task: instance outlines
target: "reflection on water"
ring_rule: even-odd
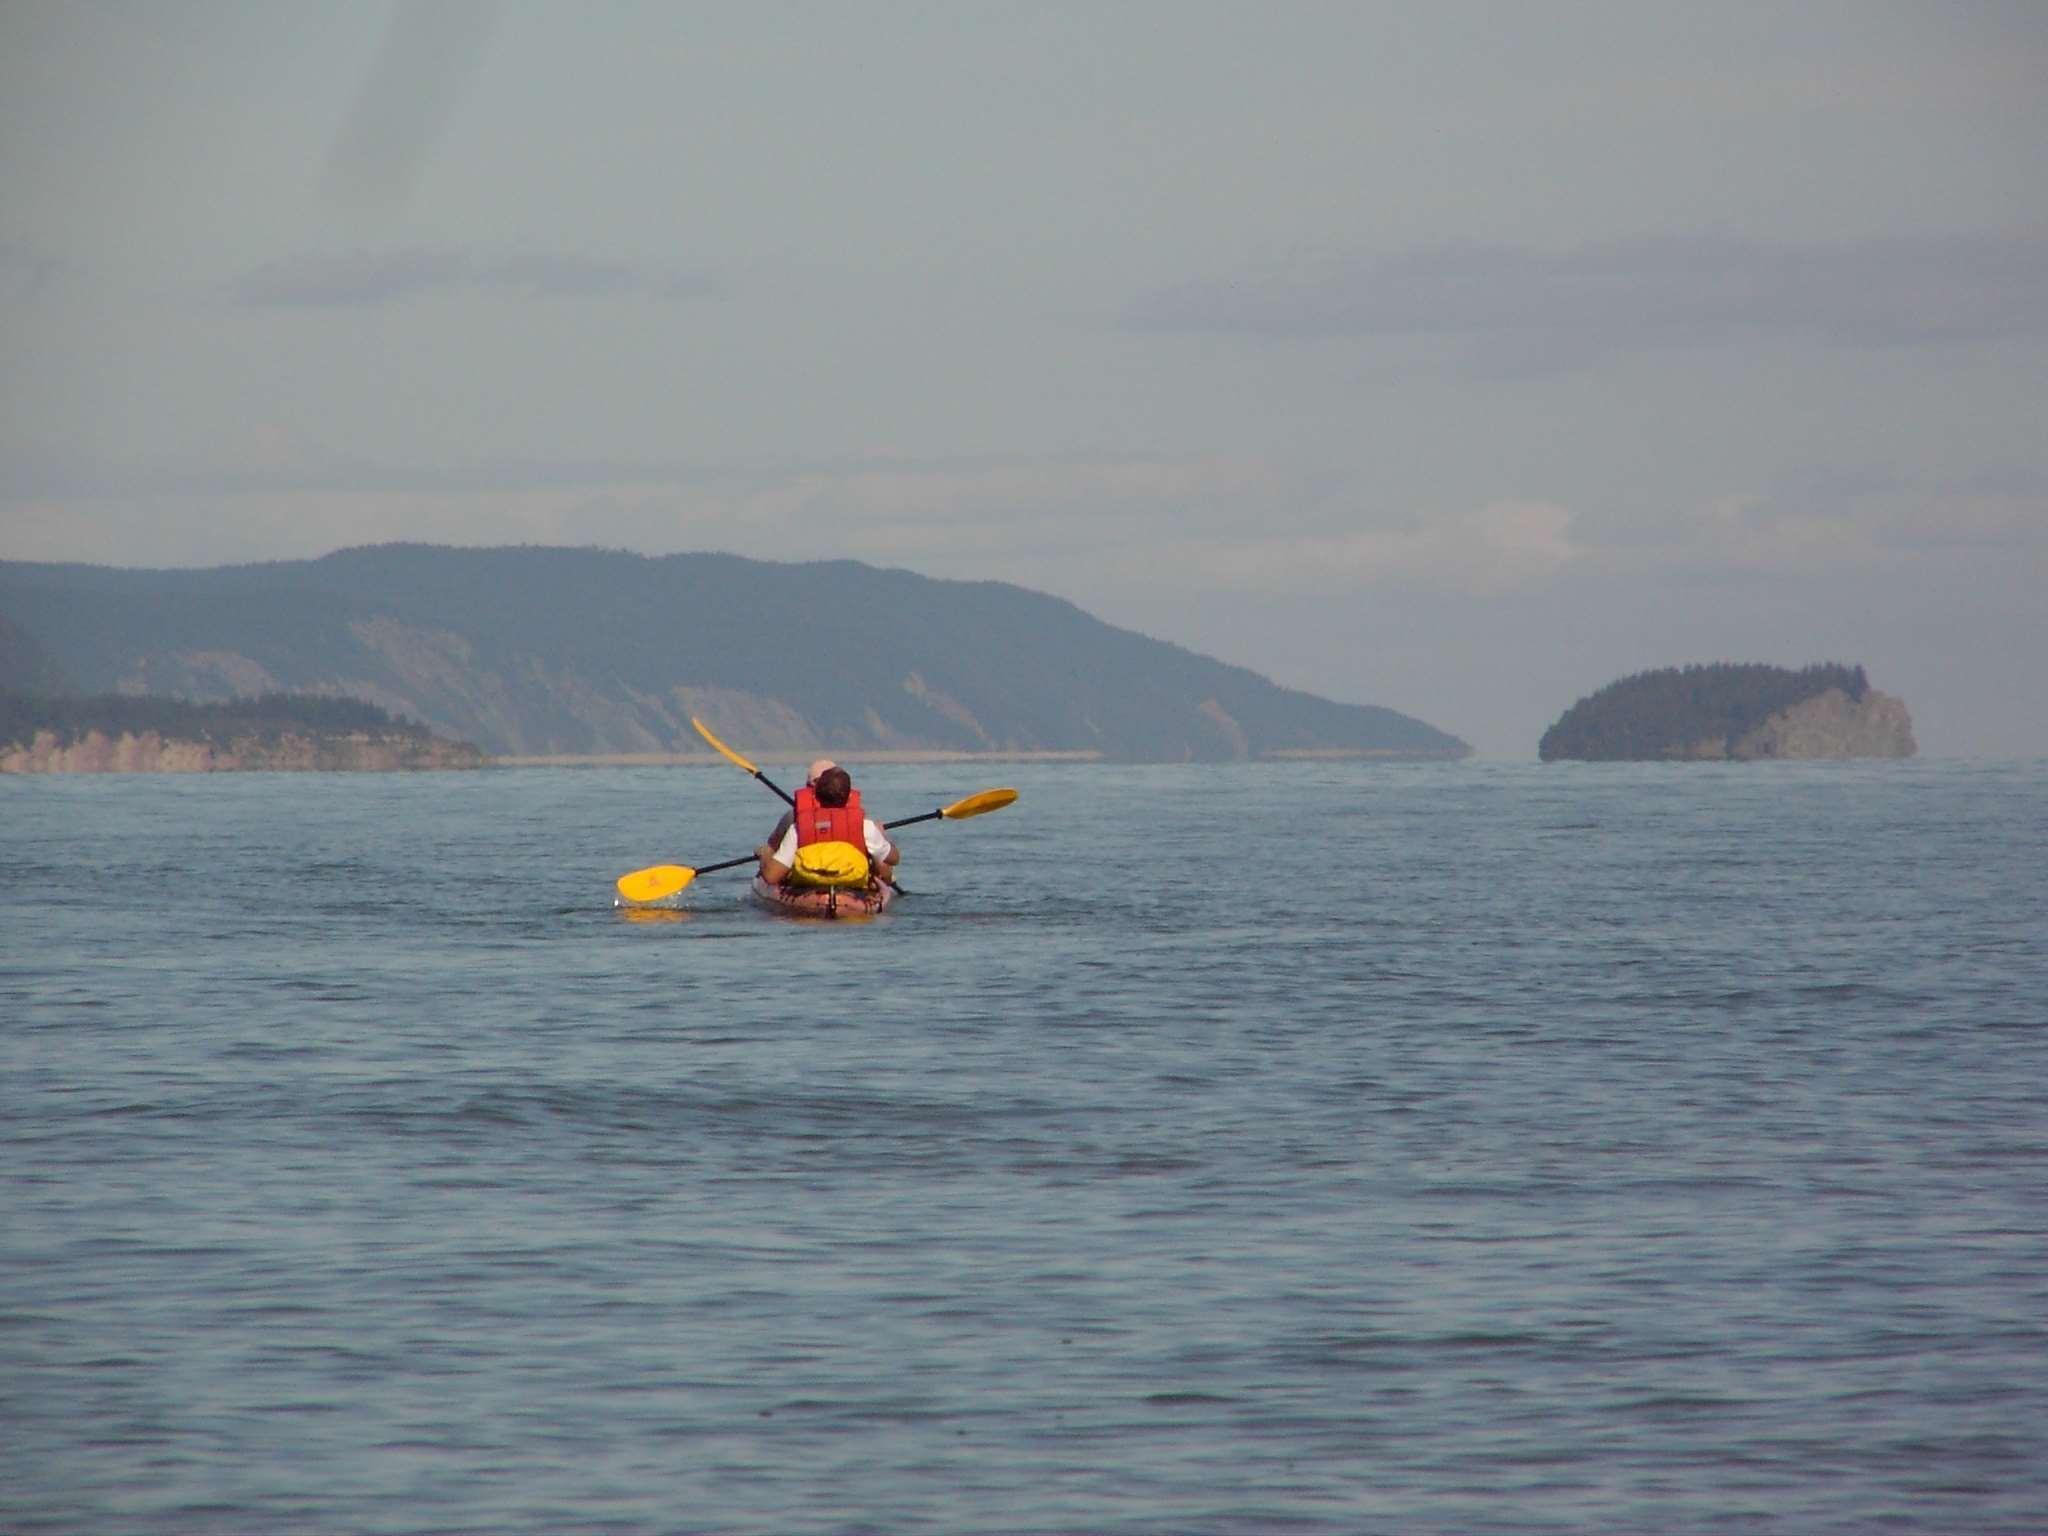
[[[673,923],[690,921],[696,914],[690,909],[681,905],[634,903],[618,900],[614,905],[616,916],[629,923]]]

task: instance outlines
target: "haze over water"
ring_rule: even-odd
[[[526,770],[427,776],[283,775],[0,779],[0,1525],[15,1532],[1350,1532],[2037,1531],[2048,1523],[2048,990],[2048,765],[1920,762],[1792,765],[877,766],[859,776],[871,809],[908,816],[997,783],[1023,790],[1009,811],[906,832],[908,900],[872,925],[798,925],[744,907],[734,875],[705,876],[676,913],[614,911],[610,878],[637,865],[743,854],[774,820],[774,800],[731,768]]]

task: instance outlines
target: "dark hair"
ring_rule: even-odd
[[[819,776],[813,787],[819,804],[829,807],[844,806],[847,802],[852,788],[850,776],[845,769],[835,766]]]

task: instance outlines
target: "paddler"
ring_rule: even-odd
[[[866,886],[884,880],[891,884],[902,852],[878,825],[866,817],[848,772],[827,758],[812,762],[805,785],[795,793],[796,808],[779,821],[769,841],[756,849],[761,879],[772,886],[793,882],[808,886]]]
[[[786,810],[781,815],[767,840],[767,847],[778,847],[794,822],[794,810]],[[806,786],[814,789],[819,776],[837,766],[830,758],[821,758],[810,763],[805,782]]]

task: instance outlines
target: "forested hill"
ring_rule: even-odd
[[[200,703],[132,693],[81,696],[0,689],[0,773],[56,771],[209,771],[227,769],[337,769],[476,768],[483,756],[473,745],[436,738],[418,722],[394,718],[373,704],[346,696],[273,694]]]
[[[54,696],[0,689],[0,746],[29,742],[38,731],[49,731],[60,746],[91,733],[201,739],[244,737],[272,741],[285,734],[336,735],[366,732],[425,740],[430,733],[416,722],[396,719],[378,707],[354,698],[295,694],[273,694],[202,703],[142,695]]]
[[[1254,673],[1098,621],[1067,602],[1006,583],[942,581],[851,562],[776,564],[708,553],[649,558],[622,552],[534,547],[477,549],[387,545],[341,551],[316,560],[176,571],[0,563],[0,604],[16,659],[85,693],[136,691],[205,700],[284,690],[347,693],[500,755],[607,754],[701,749],[690,714],[754,751],[819,747],[865,750],[1084,751],[1127,760],[1229,759],[1316,752],[1455,758],[1470,748],[1414,717],[1283,689]]]
[[[1871,689],[1863,667],[1824,663],[1793,670],[1769,665],[1724,663],[1645,671],[1613,682],[1574,704],[1542,737],[1538,754],[1543,760],[1574,759],[1609,760],[1880,756],[1909,756],[1916,750],[1905,705]]]
[[[31,636],[7,617],[5,611],[0,609],[0,693],[58,694],[69,691],[69,684],[62,672]]]

